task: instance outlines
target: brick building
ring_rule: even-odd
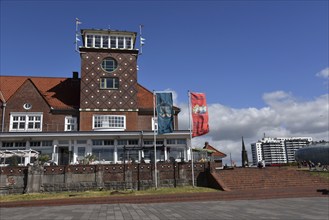
[[[0,150],[27,150],[32,149],[47,155],[58,164],[78,163],[86,156],[91,154],[95,156],[98,163],[112,163],[137,162],[143,159],[147,162],[151,162],[154,157],[154,129],[156,125],[153,107],[153,93],[138,83],[137,78],[137,62],[139,51],[135,48],[136,32],[105,30],[86,29],[81,31],[82,37],[82,45],[79,49],[81,60],[81,77],[78,72],[74,72],[71,78],[19,76],[0,76],[0,123],[1,127],[0,140]],[[179,108],[174,106],[174,132],[157,136],[156,140],[157,150],[157,160],[167,160],[172,157],[177,161],[190,160],[190,135],[188,130],[179,130],[178,121]],[[27,157],[22,159],[25,165],[31,162]]]

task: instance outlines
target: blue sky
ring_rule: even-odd
[[[231,152],[233,148],[238,148],[237,153],[241,150],[241,136],[245,136],[246,144],[257,141],[265,132],[272,136],[279,135],[283,136],[290,135],[312,136],[316,139],[328,139],[328,103],[328,38],[328,1],[199,1],[14,1],[1,0],[1,59],[1,75],[57,76],[70,77],[73,71],[80,71],[80,57],[74,50],[75,26],[75,17],[79,18],[82,22],[81,28],[117,29],[139,32],[139,25],[144,24],[143,37],[147,39],[139,62],[138,82],[150,90],[160,90],[169,89],[175,91],[177,105],[183,109],[187,106],[187,90],[206,93],[209,108],[211,132],[195,142],[199,145],[206,140],[220,148]],[[309,119],[305,119],[310,115],[315,115],[312,121],[318,122],[309,130],[305,130],[305,125],[310,125]],[[182,110],[181,119],[183,127],[187,125],[186,113]],[[310,111],[300,115],[304,110],[291,106],[297,106]],[[291,122],[292,118],[296,118],[296,122]],[[281,112],[284,107],[286,112]]]

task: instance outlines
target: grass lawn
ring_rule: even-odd
[[[127,196],[152,195],[185,193],[208,192],[218,192],[218,190],[204,187],[198,187],[186,186],[188,187],[166,188],[160,188],[156,189],[154,188],[146,190],[138,191],[129,190],[123,191],[118,191],[98,190],[79,192],[70,192],[48,193],[34,193],[26,194],[4,195],[0,195],[0,202],[23,201],[35,200],[56,199],[84,198],[89,197],[94,197],[117,196]]]
[[[329,172],[327,171],[320,171],[322,172],[318,171],[312,171],[308,173],[312,174],[310,175],[318,176],[325,179],[329,181]]]

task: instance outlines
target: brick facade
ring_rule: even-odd
[[[80,109],[127,109],[137,109],[137,65],[136,61],[137,57],[132,53],[114,52],[110,49],[106,52],[93,49],[80,49],[83,53],[81,56],[81,82]],[[100,79],[103,77],[114,77],[119,79],[119,88],[110,90],[106,89],[100,89]],[[118,65],[117,69],[110,73],[103,70],[101,66],[103,59],[109,57],[113,58],[117,61]]]
[[[59,131],[64,131],[65,116],[71,115],[77,117],[78,111],[74,109],[58,110],[53,109],[45,99],[44,97],[36,87],[32,80],[27,79],[17,90],[10,98],[6,103],[5,109],[4,126],[4,131],[7,132],[10,130],[10,115],[14,113],[32,113],[36,112],[38,113],[42,113],[42,131],[48,132]],[[23,105],[27,103],[32,104],[32,108],[28,110],[24,109]],[[5,108],[1,108],[1,116],[3,109]],[[1,125],[2,123],[2,116],[1,118]]]

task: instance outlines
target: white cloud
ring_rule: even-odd
[[[237,109],[222,105],[218,103],[208,105],[209,113],[209,119],[210,133],[203,136],[194,138],[192,142],[193,147],[202,147],[207,140],[210,144],[228,155],[223,161],[229,164],[229,154],[231,153],[232,159],[239,164],[241,160],[241,137],[243,136],[246,147],[249,154],[249,161],[252,161],[251,154],[250,144],[255,142],[263,137],[264,132],[266,136],[273,137],[309,136],[316,140],[329,140],[329,120],[328,116],[329,112],[329,98],[328,94],[320,96],[310,101],[299,101],[291,94],[281,91],[263,94],[263,99],[267,106],[262,108],[245,108]],[[189,129],[188,107],[186,103],[178,105],[182,110],[179,116],[180,129]]]
[[[326,68],[317,73],[316,76],[327,79],[329,79],[329,67]]]

